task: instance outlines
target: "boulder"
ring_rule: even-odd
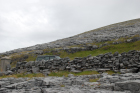
[[[128,90],[132,92],[133,93],[140,93],[140,86],[139,88],[140,84],[140,80],[134,80],[132,81],[128,81],[120,82],[116,82],[114,88],[115,91],[123,91]]]
[[[93,45],[92,48],[94,49],[98,49],[98,46],[97,45]]]

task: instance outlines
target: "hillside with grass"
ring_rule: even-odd
[[[109,52],[113,53],[117,52],[121,53],[123,52],[127,52],[131,50],[140,50],[140,19],[133,19],[135,20],[131,20],[114,24],[103,27],[89,31],[83,33],[70,37],[59,40],[54,41],[49,43],[41,44],[24,48],[18,49],[13,50],[5,52],[0,54],[1,57],[7,56],[11,58],[12,60],[11,64],[14,68],[17,62],[27,61],[27,62],[31,61],[35,61],[37,56],[40,55],[57,55],[61,57],[62,58],[68,57],[72,60],[76,57],[85,57],[89,55],[94,56],[96,56],[100,54],[104,54]],[[81,49],[79,50],[73,50],[77,52],[70,52],[66,51],[66,49],[68,50],[77,49]],[[92,46],[96,46],[96,49],[87,49],[87,47],[94,47]]]
[[[61,57],[62,58],[68,57],[72,60],[77,57],[86,57],[90,55],[92,56],[96,56],[102,54],[108,53],[109,52],[113,53],[117,52],[121,53],[130,51],[131,50],[138,50],[139,52],[140,48],[140,40],[138,39],[137,41],[131,42],[126,42],[126,40],[135,39],[135,38],[139,38],[139,35],[136,35],[132,37],[121,38],[113,41],[109,41],[96,43],[88,43],[88,45],[91,44],[89,45],[94,45],[96,44],[98,46],[103,45],[105,46],[103,46],[98,48],[99,49],[90,50],[86,50],[80,51],[73,53],[68,53],[64,50],[60,48],[59,47],[59,51],[58,48],[49,49],[45,49],[43,50],[43,54],[41,55],[57,55]],[[11,59],[12,59],[12,63],[11,63],[13,67],[15,66],[16,62],[27,61],[27,62],[31,61],[35,61],[37,57],[38,54],[34,54],[34,52],[32,51],[24,51],[26,52],[17,53],[10,55]],[[115,44],[113,43],[116,42],[121,42],[117,44]],[[72,47],[70,48],[68,49],[70,49],[74,48]],[[104,45],[105,43],[106,45]],[[75,45],[74,47],[76,47]],[[29,54],[30,53],[32,54]]]

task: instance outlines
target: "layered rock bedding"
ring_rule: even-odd
[[[27,78],[4,78],[0,80],[0,93],[140,93],[140,86],[139,88],[140,82],[140,73],[135,73],[117,74],[109,75],[105,73],[101,73],[103,74],[92,75],[88,75],[74,76],[73,74],[69,74],[68,77],[49,77],[51,76],[40,78],[35,78],[31,79]],[[98,77],[98,81],[96,82],[91,82],[90,79],[97,79]]]

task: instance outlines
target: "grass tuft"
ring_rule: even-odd
[[[84,72],[74,73],[72,73],[76,76],[81,75],[89,75],[96,74],[100,74],[96,71],[82,71]]]
[[[104,72],[107,73],[110,75],[115,74],[115,72],[111,70],[109,71]]]
[[[60,71],[58,72],[52,72],[48,75],[51,76],[56,76],[60,77],[64,76],[66,77],[69,76],[67,75],[71,73],[67,71]]]
[[[65,87],[65,85],[60,85],[61,87]]]
[[[20,78],[23,77],[21,78],[29,77],[27,78],[40,77],[45,77],[42,73],[38,73],[34,74],[36,73],[29,74],[23,73],[18,73],[20,74],[8,75],[0,76],[0,79],[4,78],[8,78],[12,77],[16,78]]]
[[[99,78],[95,78],[93,79],[89,79],[89,82],[96,82],[100,79]]]
[[[48,75],[51,76],[55,76],[60,77],[64,76],[67,77],[69,73],[70,74],[73,74],[74,76],[85,75],[100,74],[96,71],[85,71],[77,73],[66,71],[61,71],[57,72],[52,72]]]

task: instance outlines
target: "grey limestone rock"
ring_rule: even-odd
[[[133,93],[139,93],[140,91],[140,86],[139,88],[140,84],[140,81],[138,80],[132,80],[134,81],[129,81],[119,82],[115,83],[115,85],[114,90],[119,91],[129,90],[130,91]]]
[[[91,46],[94,48],[92,49],[97,49],[99,47],[96,45]]]
[[[26,78],[18,78],[20,79],[12,78],[5,78],[0,80],[1,87],[0,88],[0,93],[139,93],[140,84],[139,83],[140,78],[139,73],[134,73],[120,74],[109,75],[104,73],[102,74],[92,75],[88,75],[74,76],[73,74],[69,74],[68,77],[49,77],[49,76],[42,78],[34,78],[30,80],[29,80]],[[89,79],[98,79],[96,78],[101,78],[96,82],[89,82]]]

